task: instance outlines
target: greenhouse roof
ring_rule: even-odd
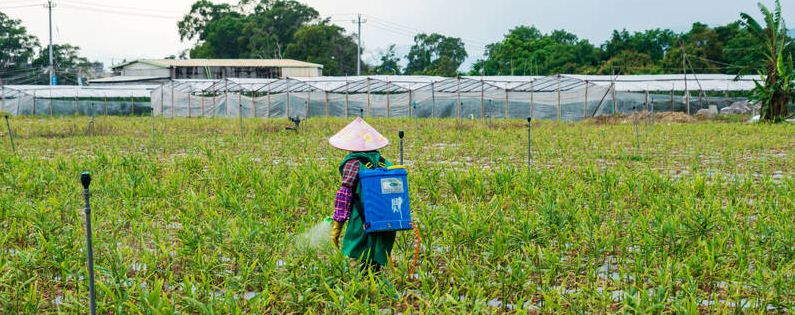
[[[604,75],[567,75],[561,76],[586,81],[598,85],[605,86],[609,86],[614,83],[617,91],[633,92],[654,91],[683,91],[687,90],[694,91],[700,90],[705,91],[748,91],[754,88],[754,80],[760,80],[761,76],[740,76],[721,74],[689,74],[686,76],[681,74],[651,75],[620,75],[616,76]]]
[[[3,95],[10,96],[14,93],[22,93],[28,95],[34,95],[38,98],[68,98],[91,97],[108,97],[112,98],[133,97],[151,97],[151,91],[160,85],[121,85],[91,87],[83,86],[71,86],[61,85],[57,86],[39,85],[10,85],[3,87]]]

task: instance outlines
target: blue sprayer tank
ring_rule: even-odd
[[[385,231],[412,230],[409,196],[408,191],[407,171],[400,166],[391,168],[364,169],[359,172],[361,187],[361,195],[364,211],[364,225],[366,233]]]

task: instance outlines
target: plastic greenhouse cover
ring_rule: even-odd
[[[91,87],[79,86],[33,86],[29,85],[25,86],[5,86],[5,95],[9,95],[8,90],[15,90],[28,95],[34,96],[37,98],[86,98],[90,97],[107,98],[127,98],[131,97],[142,98],[149,98],[152,90],[158,87],[150,85],[138,85],[126,86],[128,85]]]
[[[637,92],[650,91],[685,91],[683,90],[696,91],[700,90],[709,91],[748,91],[754,88],[754,80],[761,80],[761,76],[740,76],[739,78],[733,75],[717,74],[688,74],[685,79],[685,75],[619,75],[614,77],[609,75],[564,75],[562,76],[582,80],[586,80],[590,83],[603,86],[608,86],[615,82],[615,89],[618,91]]]

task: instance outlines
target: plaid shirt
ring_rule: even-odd
[[[334,205],[335,209],[332,219],[338,222],[344,222],[348,220],[350,216],[354,189],[358,178],[359,164],[359,160],[349,160],[343,167],[341,188],[337,191]]]

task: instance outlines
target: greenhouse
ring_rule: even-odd
[[[10,85],[0,88],[0,110],[15,115],[47,115],[51,116],[68,115],[150,115],[152,110],[151,101],[151,92],[160,86],[137,85],[115,86],[46,86],[24,85]]]
[[[678,111],[692,114],[701,109],[713,106],[718,110],[744,98],[735,96],[751,90],[757,77],[713,74],[685,75],[636,75],[620,76],[598,75],[508,76],[466,76],[451,78],[428,76],[380,76],[324,77],[272,79],[230,78],[218,80],[174,80],[162,85],[125,85],[78,87],[72,86],[3,86],[2,108],[5,112],[24,115],[121,114],[152,114],[165,117],[291,117],[330,116],[400,117],[513,118],[535,117],[541,119],[574,120],[613,113]]]

